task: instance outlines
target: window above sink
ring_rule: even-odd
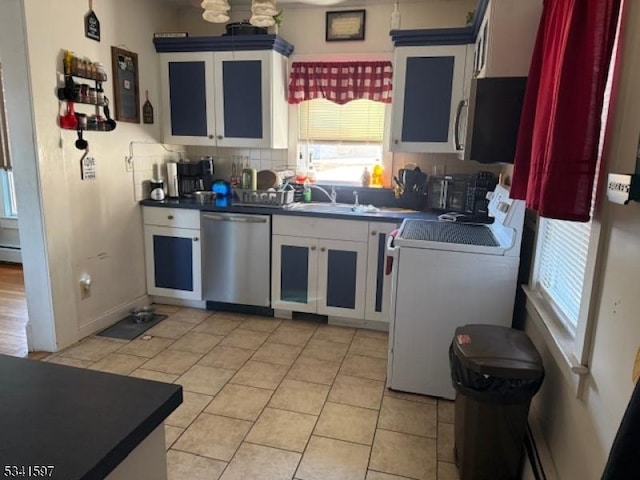
[[[309,161],[311,157],[316,182],[325,184],[362,185],[362,175],[365,167],[370,173],[376,162],[383,162],[383,140],[387,105],[369,100],[354,100],[342,106],[323,99],[315,99],[299,103],[298,137],[300,157],[298,169],[302,171],[309,171]]]

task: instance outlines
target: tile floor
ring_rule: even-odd
[[[295,479],[300,480],[448,480],[459,479],[453,460],[453,403],[433,398],[385,390],[387,333],[304,322],[199,310],[160,305],[156,310],[170,317],[146,332],[148,337],[127,341],[90,337],[44,360],[80,367],[159,381],[180,383],[184,390],[184,402],[165,422],[169,480]]]

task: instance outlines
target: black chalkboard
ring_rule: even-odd
[[[112,46],[112,69],[114,85],[115,115],[115,119],[121,121],[135,123],[140,123],[140,113],[138,70],[138,58],[136,53],[131,52]]]

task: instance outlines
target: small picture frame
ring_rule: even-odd
[[[119,121],[134,123],[140,123],[140,107],[139,92],[138,69],[138,57],[136,53],[130,52],[117,47],[111,47],[112,59],[112,76],[113,80],[115,112],[115,119]]]
[[[326,12],[326,41],[363,41],[365,37],[366,10],[360,10],[338,11]]]

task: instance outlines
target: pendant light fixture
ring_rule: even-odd
[[[274,16],[277,15],[278,11],[276,7],[276,0],[252,0],[251,7],[252,15],[250,19],[250,24],[259,27],[269,27],[275,24]]]
[[[204,10],[202,16],[204,20],[214,23],[224,23],[228,22],[230,18],[228,14],[230,7],[228,0],[204,0],[201,5]]]

